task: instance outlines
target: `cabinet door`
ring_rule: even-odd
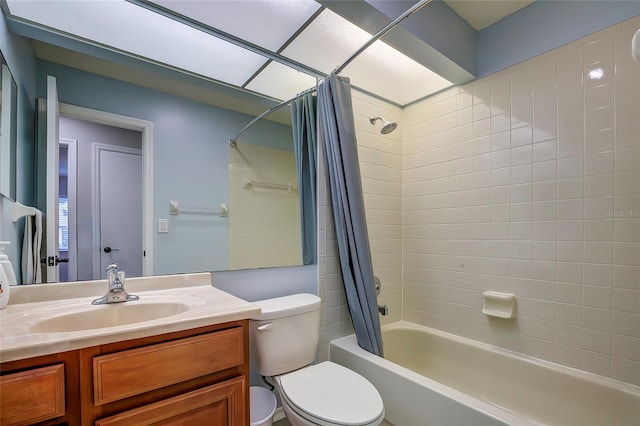
[[[118,352],[93,358],[94,405],[100,405],[116,401],[181,382],[210,374],[243,364],[244,358],[243,329],[238,327],[206,334]]]
[[[0,377],[0,425],[25,425],[64,416],[65,412],[65,395],[64,364],[51,365],[53,366],[37,368],[16,373],[11,373]]]
[[[181,425],[244,426],[246,422],[244,402],[245,400],[244,387],[245,378],[241,376],[210,386],[147,405],[96,421],[95,426],[162,425],[173,426]]]

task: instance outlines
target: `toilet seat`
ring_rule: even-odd
[[[343,425],[355,426],[376,425],[384,419],[384,407],[383,402],[376,388],[366,379],[357,373],[333,362],[327,361],[275,377],[276,383],[282,396],[293,410],[301,416],[313,423],[326,426]]]

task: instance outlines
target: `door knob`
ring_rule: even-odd
[[[120,250],[116,248],[112,248],[108,246],[107,246],[102,250],[106,253],[109,253],[113,251],[118,251]]]

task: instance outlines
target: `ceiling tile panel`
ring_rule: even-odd
[[[371,37],[368,33],[327,8],[306,28],[300,34],[282,53],[286,57],[298,61],[327,74],[341,64]]]
[[[436,74],[391,46],[381,41],[377,41],[343,70],[342,74],[349,77],[354,86],[360,88],[401,105],[407,104],[451,85],[452,83]],[[371,38],[371,34],[328,9],[323,12],[281,53],[285,56],[305,64],[328,74],[344,62]]]
[[[155,3],[180,14],[275,52],[279,50],[285,43],[322,5],[313,0],[219,0],[213,1],[191,0],[151,0]]]
[[[95,42],[207,77],[240,86],[267,61],[264,57],[131,3],[121,0],[101,1],[97,0],[69,1],[50,0],[46,1],[22,1],[8,0],[10,12],[14,15]]]
[[[268,66],[257,75],[246,87],[251,90],[282,100],[290,99],[299,93],[316,85],[316,78],[279,63],[275,62],[271,62]]]

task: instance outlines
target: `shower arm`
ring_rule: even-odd
[[[410,16],[432,1],[433,0],[421,0],[403,13],[384,27],[374,35],[362,46],[355,52],[341,65],[334,69],[331,74],[339,74],[345,68],[363,52],[373,44]],[[229,139],[228,144],[230,148],[237,148],[237,140],[240,136],[243,133],[254,124],[271,113],[287,105],[298,97],[307,93],[312,93],[316,91],[317,87],[313,87],[300,93],[294,97],[283,102],[269,109],[253,119],[238,132],[235,137]]]

